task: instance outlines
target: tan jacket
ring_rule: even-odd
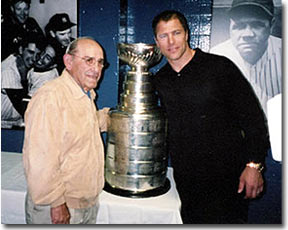
[[[93,100],[95,97],[95,91],[90,90],[92,100],[85,94],[69,73],[65,70],[60,77],[47,83],[36,92],[29,104],[25,114],[25,137],[23,149],[23,160],[28,189],[34,203],[40,205],[51,205],[51,207],[56,207],[66,202],[67,206],[74,209],[90,207],[97,201],[97,197],[104,185],[104,149],[100,133],[100,131],[106,131],[108,114],[109,107],[97,112]]]

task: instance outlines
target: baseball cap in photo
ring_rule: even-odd
[[[229,11],[230,11],[230,13],[239,7],[247,6],[251,6],[258,7],[265,11],[269,16],[273,17],[274,13],[274,7],[273,0],[233,0],[231,7]]]
[[[49,28],[54,31],[63,31],[72,27],[73,26],[77,25],[76,24],[71,22],[69,17],[68,14],[64,13],[58,13],[56,14],[50,18],[48,25]]]

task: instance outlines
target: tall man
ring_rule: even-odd
[[[235,65],[227,58],[206,53],[198,49],[190,49],[188,39],[189,31],[186,19],[182,14],[176,11],[164,11],[153,19],[152,26],[156,42],[162,53],[166,57],[168,62],[156,75],[154,81],[156,89],[160,95],[161,104],[167,112],[168,120],[168,138],[169,152],[174,173],[175,180],[182,204],[181,213],[184,224],[246,223],[248,212],[248,199],[257,197],[263,190],[263,178],[261,172],[269,142],[263,112],[255,95],[249,84]]]
[[[23,158],[25,173],[27,179],[28,189],[25,206],[27,223],[40,224],[80,223],[85,224],[96,223],[96,216],[98,208],[98,196],[104,185],[104,150],[100,132],[106,130],[108,119],[108,107],[97,112],[94,100],[96,96],[94,90],[101,76],[104,60],[103,51],[100,45],[92,39],[84,37],[73,41],[64,57],[65,68],[60,77],[48,82],[36,92],[29,103],[25,116],[25,137],[23,151]]]
[[[72,27],[76,25],[75,23],[71,22],[68,14],[64,13],[57,13],[51,17],[48,23],[45,28],[46,38],[47,36],[48,43],[50,43],[54,49],[56,53],[56,58],[55,62],[57,65],[57,70],[60,75],[65,68],[63,60],[63,57],[70,42],[74,40],[75,39],[71,37],[72,31]]]
[[[234,0],[228,14],[230,21],[230,39],[213,47],[210,52],[215,54],[224,55],[233,61],[243,73],[252,86],[259,99],[266,116],[267,114],[267,101],[276,95],[282,93],[282,58],[282,43],[281,39],[271,35],[272,27],[275,20],[274,17],[274,9],[273,0]]]

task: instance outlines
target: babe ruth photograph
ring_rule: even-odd
[[[1,0],[1,87],[1,129],[23,129],[25,125],[23,120],[25,111],[28,103],[33,94],[45,83],[50,80],[58,77],[64,69],[63,56],[69,43],[77,37],[77,0],[66,0],[62,1],[52,0]]]
[[[281,0],[214,0],[213,5],[213,13],[211,37],[210,49],[210,53],[224,55],[233,61],[243,73],[252,86],[259,99],[266,116],[267,114],[267,101],[277,95],[282,93],[282,68],[281,64],[282,46],[281,15],[282,6],[281,5]]]
[[[281,146],[281,131],[274,131],[276,127],[281,127],[282,75],[282,9],[281,0],[215,0],[213,4],[213,15],[211,35],[210,52],[216,54],[225,56],[232,60],[242,72],[251,85],[257,96],[268,121],[272,140],[277,142],[277,146]],[[281,161],[281,150],[272,153],[275,160]]]

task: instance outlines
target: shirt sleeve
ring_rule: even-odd
[[[267,152],[270,146],[269,136],[267,122],[266,117],[261,106],[259,101],[253,89],[250,84],[242,74],[240,70],[231,62],[226,68],[228,75],[228,80],[226,79],[229,83],[226,87],[228,94],[226,96],[230,106],[230,110],[233,116],[237,119],[242,130],[245,146],[247,153],[246,161],[249,162],[251,161],[264,163]]]
[[[8,69],[1,72],[1,88],[12,89],[21,89],[24,87],[21,84],[21,79],[19,73],[15,72],[17,71],[12,69]]]
[[[25,137],[23,151],[23,162],[28,185],[28,189],[34,203],[41,205],[49,205],[55,207],[65,203],[64,192],[65,194],[65,185],[63,181],[63,176],[61,170],[60,153],[61,155],[61,125],[63,122],[60,115],[61,111],[57,97],[54,93],[42,91],[33,97],[28,106],[28,108],[25,114]]]

